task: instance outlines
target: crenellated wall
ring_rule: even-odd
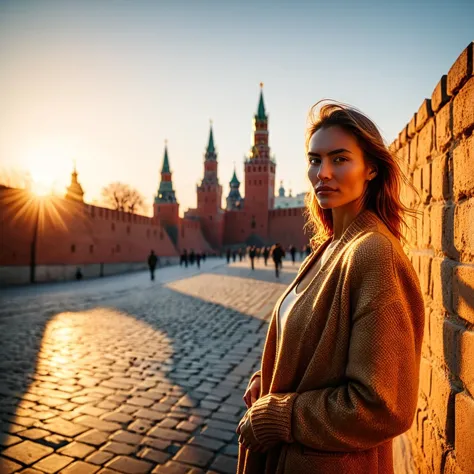
[[[419,109],[391,146],[401,159],[410,180],[420,192],[420,198],[405,188],[405,200],[421,212],[420,219],[411,221],[411,228],[407,236],[409,243],[408,253],[418,273],[425,301],[426,321],[420,375],[419,402],[415,420],[410,431],[396,440],[394,452],[397,474],[416,474],[442,473],[451,474],[474,473],[474,241],[474,82],[473,69],[474,43],[471,43],[462,53],[445,76],[438,82],[430,98],[423,101]]]
[[[178,251],[158,219],[108,209],[55,197],[44,199],[34,199],[28,191],[3,187],[0,191],[0,284],[28,283],[30,279],[31,244],[34,240],[34,229],[37,228],[36,243],[36,281],[45,281],[69,279],[74,278],[76,268],[80,267],[85,277],[98,276],[145,268],[148,255],[152,249],[160,258],[161,265],[177,261]],[[180,219],[178,224],[181,240],[177,245],[181,248],[193,248],[198,252],[208,252],[212,250],[204,238],[199,223],[185,219]]]

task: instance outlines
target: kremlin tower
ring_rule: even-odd
[[[224,212],[221,207],[222,193],[222,187],[219,183],[217,173],[218,164],[216,151],[214,143],[213,131],[211,123],[208,145],[204,157],[204,176],[200,185],[197,186],[197,206],[196,213],[201,223],[203,233],[208,242],[215,248],[219,248],[223,245],[224,216]]]
[[[71,182],[67,190],[65,197],[66,199],[80,202],[84,202],[83,198],[84,194],[82,187],[78,181],[78,174],[76,170],[76,164],[74,161],[74,169],[71,175]]]
[[[172,182],[172,174],[170,170],[167,145],[165,142],[165,146],[163,162],[161,173],[161,180],[157,194],[154,199],[154,203],[153,207],[155,220],[159,220],[164,228],[165,228],[172,241],[176,244],[178,238],[179,216],[179,203],[177,202],[175,193]]]

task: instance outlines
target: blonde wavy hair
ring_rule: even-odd
[[[325,99],[312,106],[309,113],[305,147],[307,153],[310,140],[314,133],[320,129],[338,126],[355,137],[362,150],[366,161],[368,165],[375,165],[377,169],[377,175],[369,182],[362,201],[363,209],[369,209],[375,212],[397,239],[404,243],[407,243],[402,231],[409,228],[404,215],[409,215],[415,219],[420,212],[403,204],[400,197],[402,183],[412,190],[419,198],[419,193],[404,174],[398,162],[398,158],[388,149],[377,127],[371,119],[354,107],[340,102]],[[305,215],[306,221],[305,228],[311,232],[310,244],[313,249],[333,235],[333,229],[332,210],[320,207],[312,188],[305,200]]]

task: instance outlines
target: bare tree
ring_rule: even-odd
[[[126,184],[119,182],[113,182],[102,189],[102,203],[108,207],[113,209],[131,213],[146,212],[147,208],[143,197],[138,190],[135,189]]]

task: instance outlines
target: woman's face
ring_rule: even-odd
[[[356,138],[339,126],[332,126],[328,128],[322,128],[315,132],[310,139],[307,153],[308,165],[308,176],[320,207],[324,209],[330,209],[340,207],[361,199],[365,191],[368,180],[374,177],[376,173],[371,171],[364,158],[362,150],[358,144]],[[317,190],[322,186],[328,187],[329,189]]]

